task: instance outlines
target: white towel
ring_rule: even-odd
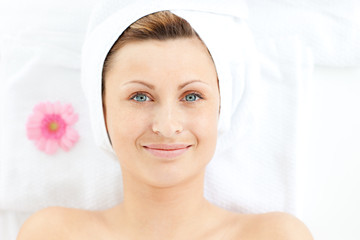
[[[0,162],[0,209],[26,212],[35,211],[45,207],[55,205],[84,208],[105,208],[119,201],[120,197],[117,191],[121,185],[121,178],[119,174],[119,165],[104,156],[102,151],[94,146],[86,100],[81,89],[80,80],[80,51],[84,36],[67,32],[52,32],[43,30],[29,29],[11,38],[2,39],[2,60],[0,71],[3,78],[0,105],[1,109]],[[32,141],[27,138],[25,125],[35,105],[44,101],[67,103],[73,104],[75,113],[79,114],[79,120],[73,127],[80,134],[80,139],[72,149],[68,152],[60,150],[54,155],[48,155],[38,150]]]
[[[122,184],[119,164],[108,154],[95,147],[89,119],[98,109],[88,108],[80,86],[80,47],[83,37],[71,32],[53,32],[30,29],[13,39],[2,42],[2,63],[0,68],[5,80],[1,101],[0,190],[0,209],[29,212],[53,205],[90,209],[105,209],[113,206],[122,200]],[[236,0],[228,4],[205,1],[206,9],[200,10],[201,4],[193,5],[195,10],[188,12],[187,7],[173,11],[189,21],[198,32],[214,55],[216,67],[220,72],[219,76],[230,76],[235,78],[230,82],[221,82],[221,95],[222,99],[221,126],[222,131],[214,158],[207,168],[205,187],[205,194],[208,199],[218,205],[234,211],[247,212],[262,212],[276,210],[293,212],[295,204],[295,129],[298,99],[298,84],[303,79],[302,75],[308,71],[308,63],[304,49],[296,39],[288,38],[282,41],[269,39],[258,41],[259,55],[246,23],[246,12],[243,4]],[[79,115],[79,120],[74,127],[79,133],[80,141],[68,152],[59,151],[54,155],[50,156],[38,151],[32,142],[26,138],[25,125],[34,105],[41,101],[58,101],[72,104]],[[238,27],[234,35],[227,33],[231,38],[212,39],[211,32],[206,30],[218,28],[222,21]],[[236,54],[234,59],[227,47],[223,54],[215,44],[228,40]],[[210,17],[213,24],[204,26],[202,19]],[[128,24],[140,17],[141,14],[129,20]],[[231,57],[224,62],[225,55]],[[99,99],[95,99],[95,106],[99,103]],[[196,4],[186,1],[183,4]],[[146,10],[139,7],[140,11]]]
[[[248,0],[249,14],[248,23],[253,32],[256,39],[277,38],[292,35],[298,35],[300,40],[314,52],[314,64],[322,66],[343,67],[349,67],[360,66],[360,48],[358,47],[360,43],[360,1],[356,0],[347,0],[343,1],[331,0],[322,1],[302,0],[279,0],[275,1],[259,0]]]
[[[15,240],[18,234],[20,228],[27,218],[31,216],[33,212],[23,213],[25,212],[8,211],[0,210],[0,239],[3,240]]]

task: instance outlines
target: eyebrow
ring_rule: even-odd
[[[133,80],[128,82],[127,82],[123,84],[123,86],[129,84],[134,83],[141,84],[147,87],[152,90],[155,89],[155,86],[149,83],[143,82],[145,81],[137,80]],[[200,80],[196,79],[197,80],[191,80],[182,84],[178,87],[178,90],[180,90],[186,86],[192,83],[197,82],[202,83],[207,85],[209,84]]]

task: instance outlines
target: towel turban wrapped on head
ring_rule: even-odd
[[[102,75],[105,59],[109,51],[122,33],[133,23],[139,19],[152,13],[167,10],[187,21],[197,33],[208,49],[213,59],[218,76],[221,104],[218,127],[218,139],[215,154],[206,171],[205,182],[205,195],[209,201],[229,210],[244,212],[263,212],[271,210],[291,210],[293,206],[292,195],[288,190],[292,183],[282,184],[289,179],[287,174],[276,165],[269,168],[267,163],[259,162],[267,152],[254,153],[246,149],[251,142],[252,134],[256,134],[257,129],[250,106],[255,106],[252,90],[260,86],[258,82],[259,74],[258,55],[252,35],[246,23],[247,11],[246,4],[242,1],[192,1],[188,0],[180,1],[125,1],[107,0],[95,5],[82,51],[82,86],[88,102],[91,123],[96,145],[102,149],[113,158],[117,160],[116,155],[112,148],[106,129],[103,111],[102,98]],[[268,186],[273,183],[273,187]]]
[[[214,4],[201,4],[189,2],[181,3],[176,3],[179,1],[152,1],[151,3],[144,1],[136,1],[126,4],[121,1],[107,1],[109,5],[102,3],[99,8],[95,7],[96,11],[93,16],[83,49],[82,80],[82,85],[89,102],[92,127],[94,132],[96,144],[103,149],[113,153],[107,134],[103,115],[101,94],[102,72],[105,58],[113,45],[126,28],[137,20],[149,14],[164,10],[169,10],[176,15],[187,20],[199,35],[207,47],[214,60],[220,82],[221,109],[219,123],[219,136],[230,129],[233,107],[239,103],[244,87],[244,72],[240,49],[236,49],[241,42],[243,32],[236,20],[240,19],[242,12],[241,4],[236,5],[238,12],[234,11],[234,6],[217,8]],[[234,85],[238,85],[235,92]],[[113,6],[109,8],[105,7]]]

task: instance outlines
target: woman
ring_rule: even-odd
[[[187,21],[168,11],[160,11],[141,18],[127,28],[112,47],[105,60],[102,73],[103,79],[102,95],[103,109],[107,132],[111,146],[120,163],[123,177],[124,199],[118,206],[102,211],[89,211],[56,207],[44,209],[31,216],[23,226],[19,234],[18,240],[37,239],[203,239],[312,239],[311,234],[301,221],[288,214],[277,212],[262,214],[242,214],[228,211],[209,202],[203,195],[205,168],[215,153],[220,105],[220,95],[217,70],[209,51],[199,36]]]

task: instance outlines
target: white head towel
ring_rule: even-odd
[[[293,171],[290,159],[275,159],[269,155],[267,162],[260,162],[264,159],[258,156],[269,154],[263,150],[249,154],[248,150],[243,148],[247,147],[250,142],[258,140],[255,136],[258,130],[256,126],[252,126],[256,121],[247,107],[256,107],[257,103],[255,97],[260,97],[260,101],[265,99],[259,95],[266,92],[259,82],[258,56],[251,33],[246,24],[246,8],[242,1],[233,1],[221,2],[211,1],[199,3],[194,1],[134,1],[127,3],[112,0],[104,2],[95,8],[83,49],[82,66],[82,85],[89,104],[92,127],[94,132],[96,144],[116,159],[116,156],[110,144],[106,130],[103,116],[101,92],[101,79],[104,60],[111,47],[125,29],[131,24],[140,18],[151,13],[163,10],[168,10],[188,21],[199,35],[208,48],[214,60],[218,74],[221,100],[221,108],[218,131],[219,135],[215,156],[207,169],[205,183],[205,195],[211,201],[221,206],[235,211],[248,212],[259,212],[271,210],[293,210],[293,196],[290,189],[293,185],[292,181]],[[290,162],[279,169],[278,164],[287,160]],[[256,89],[261,94],[252,93],[250,89]],[[264,108],[255,111],[266,112]],[[248,172],[255,167],[256,171]]]
[[[95,7],[95,11],[91,20],[83,50],[82,79],[82,85],[89,102],[91,119],[93,129],[97,145],[106,150],[113,153],[106,131],[102,110],[101,85],[101,79],[104,60],[108,52],[114,43],[125,29],[131,24],[140,18],[151,13],[163,10],[169,10],[190,22],[207,46],[215,62],[220,82],[221,110],[219,124],[219,135],[230,129],[232,112],[239,102],[243,91],[244,77],[244,46],[250,47],[248,43],[244,44],[248,39],[249,35],[239,19],[247,14],[241,2],[229,4],[210,2],[207,4],[200,4],[194,1],[158,1],[133,1],[127,4],[122,1],[106,1]]]

